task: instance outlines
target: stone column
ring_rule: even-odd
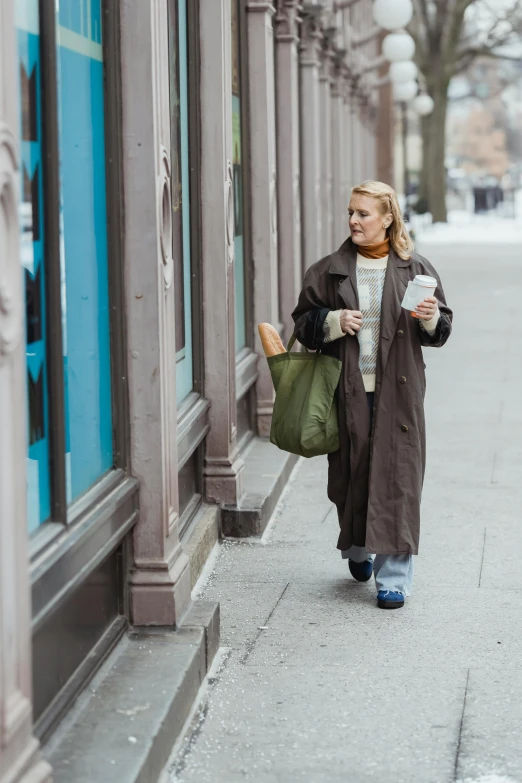
[[[14,0],[2,0],[0,7],[0,434],[0,750],[0,780],[9,783],[43,783],[51,780],[51,768],[39,756],[39,744],[32,734],[31,613],[26,508],[26,365],[24,339],[24,315],[25,307],[19,247],[19,211],[20,189],[19,151],[20,97],[18,91],[18,63],[16,43]]]
[[[241,498],[243,462],[240,458],[237,445],[236,404],[236,372],[234,289],[234,196],[233,192],[231,20],[230,0],[200,0],[200,43],[201,55],[200,100],[203,107],[201,134],[201,194],[202,228],[203,304],[205,395],[210,402],[210,431],[206,438],[205,477],[205,494],[208,501],[221,504],[236,505]]]
[[[382,84],[377,93],[376,123],[375,132],[376,161],[377,179],[393,186],[394,182],[394,120],[392,84],[388,81]],[[379,78],[384,78],[387,72],[387,67],[383,66],[379,72]],[[381,51],[382,41],[385,36],[384,30],[380,37],[378,51]]]
[[[291,313],[296,305],[302,281],[301,227],[300,158],[299,69],[298,46],[298,10],[299,0],[279,0],[275,19],[276,113],[277,132],[276,136],[277,156],[278,234],[279,258],[279,289],[281,320],[283,321],[284,337],[287,342],[293,332]]]
[[[332,173],[333,182],[332,189],[332,208],[334,225],[333,230],[335,247],[339,247],[348,234],[347,223],[346,181],[345,168],[351,151],[346,147],[344,93],[344,77],[341,62],[339,58],[334,67],[334,77],[332,83],[331,101],[332,105]]]
[[[272,20],[275,10],[272,4],[264,0],[250,0],[247,4],[249,104],[250,116],[250,142],[252,238],[254,273],[254,324],[269,322],[280,329],[278,265],[276,148],[275,117],[274,37]],[[269,437],[273,409],[274,389],[269,368],[264,356],[257,328],[255,332],[256,348],[263,360],[259,362],[259,373],[256,385],[256,414],[258,434],[263,437]]]
[[[303,255],[304,269],[307,269],[321,257],[322,245],[322,233],[320,199],[321,154],[320,143],[320,124],[322,120],[320,114],[319,71],[322,34],[318,17],[314,11],[303,13],[300,50],[301,96],[301,154]]]
[[[376,116],[377,108],[372,98],[369,105],[369,153],[371,176],[373,179],[377,179],[377,160],[376,137]]]
[[[363,170],[362,159],[363,151],[359,97],[356,90],[352,88],[349,95],[352,130],[352,139],[351,150],[352,156],[351,169],[350,188],[360,183],[363,178]]]
[[[325,36],[325,44],[322,49],[321,54],[319,83],[320,99],[320,147],[321,155],[320,198],[321,220],[322,231],[321,236],[321,255],[325,256],[334,251],[333,222],[333,176],[332,153],[332,99],[331,94],[333,59],[333,52],[329,40]]]
[[[356,133],[356,123],[355,119],[356,113],[353,91],[352,80],[349,72],[345,70],[344,77],[343,102],[344,110],[344,129],[345,163],[343,174],[344,185],[343,198],[347,209],[352,187],[356,184],[357,173],[356,169],[357,163],[355,151],[355,147],[357,142]]]
[[[168,32],[167,0],[142,0],[138,3],[121,3],[123,149],[124,169],[127,346],[128,350],[132,472],[140,481],[140,518],[134,530],[134,556],[130,584],[132,622],[136,625],[176,626],[190,601],[190,580],[187,556],[182,551],[179,539],[178,467],[176,438],[175,333],[172,240],[173,225],[171,195]]]
[[[360,102],[359,124],[360,140],[360,153],[359,157],[360,165],[360,181],[366,180],[371,178],[369,155],[369,132],[368,115],[366,98],[364,96]]]

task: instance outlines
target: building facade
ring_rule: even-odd
[[[391,138],[377,139],[378,125],[389,127],[389,101],[375,83],[380,50],[368,0],[343,4],[262,0],[58,0],[3,0],[0,11],[0,654],[0,782],[51,780],[51,769],[38,745],[44,745],[93,674],[131,627],[162,626],[177,632],[191,603],[191,593],[206,560],[221,535],[259,535],[294,463],[288,455],[274,455],[268,442],[274,389],[255,325],[271,321],[287,341],[292,331],[291,315],[306,268],[345,240],[350,187],[390,166]],[[278,475],[264,487],[255,476],[267,455]]]

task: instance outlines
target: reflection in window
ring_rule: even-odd
[[[20,234],[21,262],[24,268],[26,316],[28,430],[27,483],[28,521],[29,532],[33,531],[50,516],[50,476],[47,407],[47,381],[45,303],[45,265],[43,235],[42,129],[41,118],[41,72],[38,0],[27,0],[16,4],[16,16],[19,71],[21,159],[21,175]]]
[[[171,139],[171,173],[173,212],[173,244],[175,300],[176,396],[178,406],[190,394],[194,386],[192,309],[191,250],[190,180],[189,159],[190,154],[189,131],[187,23],[187,0],[172,0],[169,4],[169,51],[170,73]]]
[[[61,201],[63,344],[65,378],[67,493],[69,501],[84,492],[113,465],[109,302],[106,197],[104,114],[104,74],[101,20],[101,0],[84,3],[79,0],[57,0],[57,40]]]

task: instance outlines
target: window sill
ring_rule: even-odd
[[[243,348],[236,357],[236,400],[239,401],[249,390],[257,380],[258,376],[258,365],[259,355],[249,348]]]
[[[181,470],[196,449],[204,439],[210,429],[208,421],[208,412],[211,404],[197,393],[191,393],[181,404],[178,411],[177,424],[178,470]]]
[[[121,470],[115,470],[103,479],[71,508],[71,524],[66,528],[60,525],[61,531],[52,538],[36,535],[33,549],[34,557],[30,569],[32,590],[33,630],[39,628],[49,614],[56,610],[69,594],[85,580],[89,573],[114,551],[138,519],[138,480],[126,476]]]

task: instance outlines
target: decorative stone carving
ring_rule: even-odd
[[[18,250],[18,170],[14,139],[5,123],[0,123],[0,359],[13,351],[19,343],[23,332],[22,298],[18,291],[21,277]]]
[[[226,235],[228,254],[228,260],[231,265],[234,261],[234,233],[235,229],[234,216],[234,198],[233,171],[231,161],[227,159],[227,178],[225,184],[226,223]]]
[[[277,41],[298,41],[299,35],[299,25],[300,21],[299,11],[300,5],[299,0],[278,0],[276,15],[274,19],[274,24],[275,36]]]
[[[159,208],[161,257],[163,262],[163,271],[164,281],[166,289],[170,287],[173,277],[173,258],[172,254],[173,238],[170,163],[168,151],[162,146],[161,155],[161,164],[159,180]]]
[[[317,7],[318,11],[313,13],[303,10],[302,17],[301,37],[299,49],[300,51],[300,62],[302,66],[319,66],[321,61],[321,46],[323,35],[320,13],[321,9]]]

